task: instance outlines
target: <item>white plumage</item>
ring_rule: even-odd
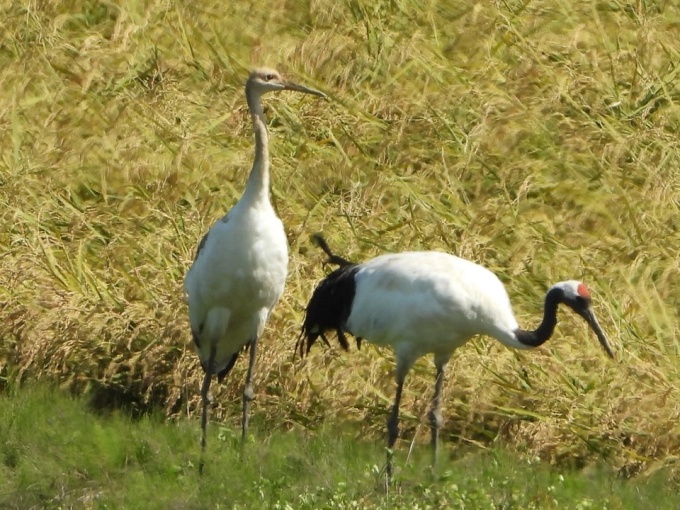
[[[279,299],[284,289],[288,263],[288,248],[284,228],[268,200],[257,203],[240,201],[227,216],[211,228],[198,257],[185,278],[185,289],[189,297],[189,316],[192,330],[199,339],[197,351],[203,366],[207,370],[211,349],[215,349],[212,373],[218,374],[226,369],[233,356],[252,340],[261,336],[269,312]]]
[[[203,400],[202,419],[202,452],[205,448],[210,381],[214,373],[220,382],[230,371],[242,349],[250,347],[250,359],[243,399],[242,438],[246,437],[248,422],[248,406],[253,397],[252,380],[255,364],[257,340],[261,335],[270,312],[279,299],[284,289],[288,263],[288,249],[285,231],[270,202],[269,193],[269,161],[267,128],[260,97],[267,92],[282,90],[293,90],[324,97],[321,92],[283,79],[277,71],[269,69],[257,69],[251,73],[246,83],[245,92],[252,119],[255,137],[255,158],[244,194],[230,212],[213,226],[200,242],[194,262],[185,278],[184,289],[188,296],[189,314],[192,335],[205,375],[201,391]]]
[[[409,252],[382,255],[362,264],[354,264],[332,254],[324,240],[317,234],[316,241],[339,267],[318,284],[308,304],[298,348],[304,355],[320,336],[327,343],[325,331],[335,330],[343,348],[349,347],[344,332],[354,334],[359,345],[362,339],[381,346],[389,346],[395,351],[397,389],[395,401],[388,422],[388,450],[387,469],[388,479],[392,473],[391,451],[398,436],[398,415],[402,389],[406,375],[417,359],[432,352],[437,372],[434,395],[429,416],[432,434],[433,462],[436,462],[439,430],[443,421],[441,415],[441,396],[444,369],[454,350],[478,334],[492,336],[510,348],[528,349],[540,345],[550,338],[557,322],[556,313],[559,304],[565,304],[586,320],[609,356],[613,357],[613,352],[592,311],[589,291],[583,283],[573,280],[556,283],[546,294],[543,320],[535,331],[521,330],[513,314],[509,298],[503,284],[491,271],[473,262],[442,252]]]
[[[494,274],[485,268],[466,260],[442,252],[406,252],[380,256],[360,266],[355,278],[356,293],[351,313],[347,321],[347,329],[377,345],[392,346],[404,361],[412,362],[428,353],[449,357],[454,350],[476,334],[487,334],[514,348],[529,348],[516,340],[513,332],[519,327],[511,310],[508,296],[502,284]]]

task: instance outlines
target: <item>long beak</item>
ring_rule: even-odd
[[[579,313],[587,322],[596,335],[600,343],[610,358],[614,359],[614,352],[598,322],[591,308],[589,308]]]
[[[297,83],[285,81],[284,86],[286,90],[296,91],[313,95],[326,99],[328,99],[327,95],[322,92],[317,90]]]

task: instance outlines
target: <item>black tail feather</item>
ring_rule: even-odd
[[[337,265],[341,267],[343,266],[354,265],[354,263],[333,253],[330,249],[324,237],[320,233],[316,233],[311,236],[312,242],[321,248],[328,257],[327,263]]]
[[[351,313],[355,290],[355,275],[359,269],[358,265],[332,253],[324,239],[320,234],[316,234],[311,238],[329,257],[328,262],[339,266],[317,285],[307,306],[301,333],[298,339],[295,350],[303,357],[307,354],[320,336],[326,345],[330,345],[324,333],[333,329],[343,350],[349,350],[349,343],[346,336],[346,323]],[[357,340],[357,346],[361,342]]]
[[[229,362],[227,366],[217,374],[218,383],[221,383],[230,372],[234,366],[239,356],[240,351],[233,355]]]
[[[241,353],[248,351],[251,345],[251,342],[246,343],[240,350],[233,354],[228,363],[226,367],[217,373],[217,377],[218,383],[222,383],[223,381],[230,372],[234,366]]]

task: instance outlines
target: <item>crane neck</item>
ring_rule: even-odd
[[[263,199],[269,201],[269,188],[270,184],[269,161],[268,138],[265,118],[261,101],[261,95],[252,89],[246,87],[246,96],[253,125],[255,140],[255,150],[253,166],[249,175],[244,197],[248,197],[252,200]]]
[[[546,295],[544,307],[544,313],[542,321],[536,329],[532,331],[528,331],[520,329],[515,331],[516,338],[520,343],[530,347],[538,347],[547,341],[553,334],[557,321],[557,312],[558,306],[563,297],[563,292],[560,288],[552,287]]]

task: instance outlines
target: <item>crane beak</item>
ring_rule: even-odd
[[[589,307],[586,309],[578,312],[586,321],[594,332],[598,340],[610,358],[614,359],[614,352],[596,318],[592,309]]]
[[[284,81],[284,89],[287,90],[295,91],[317,96],[325,99],[329,99],[327,95],[320,91],[294,82]]]

